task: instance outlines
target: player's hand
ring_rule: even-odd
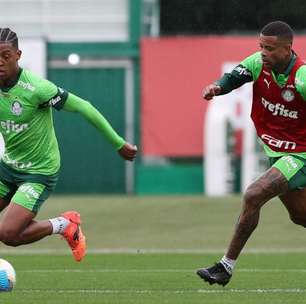
[[[221,87],[215,84],[211,84],[204,88],[202,93],[202,97],[207,100],[211,100],[214,96],[219,95],[221,92]]]
[[[131,143],[126,142],[123,147],[118,150],[119,155],[124,159],[126,160],[133,161],[135,159],[137,152],[137,146],[135,145],[129,144]]]

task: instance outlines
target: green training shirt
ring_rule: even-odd
[[[3,136],[5,144],[5,152],[2,161],[9,166],[19,171],[30,173],[37,173],[49,175],[54,174],[59,170],[60,164],[60,156],[57,142],[53,126],[52,115],[52,110],[48,105],[67,98],[67,92],[58,88],[52,83],[39,77],[33,73],[24,69],[20,69],[19,76],[13,86],[6,89],[2,88],[0,92],[0,130]]]
[[[231,73],[225,73],[223,77],[215,83],[221,86],[222,90],[221,94],[225,94],[241,86],[245,83],[257,80],[261,72],[263,65],[260,52],[256,52],[242,61],[237,67],[235,67]],[[296,89],[306,102],[306,64],[297,70],[295,78],[295,83]],[[272,75],[274,79],[279,86],[284,86],[287,81],[292,68],[295,65],[296,55],[292,54],[290,62],[285,72],[281,74],[278,74],[272,71]],[[276,152],[270,149],[267,145],[263,145],[265,153],[270,157],[277,157],[289,154],[297,155],[306,159],[306,152],[296,153]]]
[[[51,82],[40,77],[26,69],[20,69],[18,77],[15,83],[8,88],[4,88],[0,89],[0,131],[3,136],[5,144],[5,151],[2,161],[7,165],[21,172],[36,174],[52,175],[57,173],[60,167],[60,155],[57,141],[53,125],[52,108],[53,107],[59,110],[66,104],[70,111],[82,113],[81,114],[87,119],[106,137],[115,148],[119,149],[125,144],[124,140],[115,132],[104,118],[91,104],[80,98],[58,87]]]

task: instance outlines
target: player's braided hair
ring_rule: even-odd
[[[294,33],[291,27],[286,23],[282,21],[274,21],[269,23],[262,28],[261,33],[262,34],[266,36],[276,36],[282,39],[288,40],[288,41],[292,42],[293,40]]]
[[[14,47],[18,48],[18,38],[15,32],[8,28],[0,28],[0,43],[11,43]]]

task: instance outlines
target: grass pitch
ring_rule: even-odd
[[[79,264],[74,263],[69,256],[55,255],[48,256],[42,255],[6,256],[14,265],[18,274],[18,284],[15,290],[9,294],[0,294],[0,303],[81,303],[137,303],[141,304],[154,303],[272,303],[305,303],[306,290],[305,285],[306,270],[305,265],[305,254],[248,254],[242,257],[232,281],[225,288],[218,286],[210,286],[200,280],[195,274],[195,269],[201,265],[208,264],[217,259],[218,255],[180,254],[115,254],[89,255],[85,261]]]
[[[0,303],[32,303],[36,304],[63,303],[137,303],[141,304],[164,303],[306,303],[306,231],[302,228],[290,223],[286,211],[278,200],[271,201],[262,211],[261,223],[253,235],[239,261],[232,280],[225,288],[205,283],[196,276],[195,272],[197,268],[210,265],[222,256],[227,245],[240,209],[239,197],[230,197],[215,199],[200,197],[124,197],[111,196],[105,197],[67,196],[50,198],[38,218],[50,218],[67,209],[80,209],[84,223],[83,227],[88,240],[88,255],[82,263],[74,262],[65,243],[56,236],[52,236],[38,243],[17,248],[1,247],[0,256],[10,261],[17,271],[17,285],[13,292],[0,294]]]

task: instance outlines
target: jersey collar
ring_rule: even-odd
[[[283,73],[276,73],[274,70],[273,72],[276,77],[278,77],[280,75],[284,75],[286,77],[289,75],[296,61],[297,57],[296,53],[293,50],[292,52],[289,63],[286,69]]]
[[[0,87],[0,90],[4,92],[8,92],[10,89],[16,85],[18,81],[23,70],[22,68],[19,68],[18,74],[17,74],[16,78],[15,78],[9,83],[10,84],[4,87]]]
[[[290,61],[287,68],[284,72],[283,74],[287,76],[289,75],[296,61],[297,56],[293,50]]]

